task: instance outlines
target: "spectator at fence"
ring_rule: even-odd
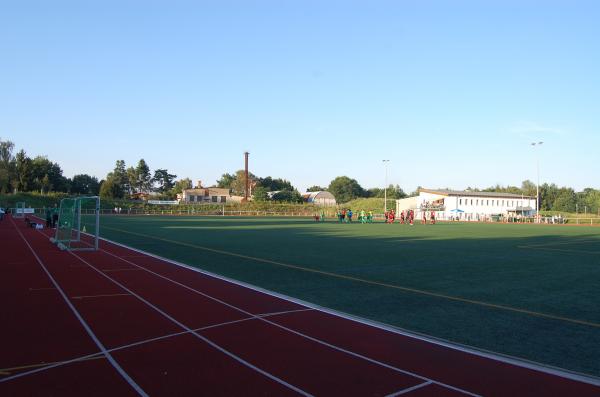
[[[52,214],[52,228],[55,228],[57,224],[59,217],[59,208],[58,210],[56,203],[55,205]]]
[[[49,207],[48,206],[45,210],[46,227],[49,228],[51,227],[52,223],[52,209]]]

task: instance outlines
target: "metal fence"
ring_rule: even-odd
[[[107,216],[129,216],[153,215],[176,216],[219,216],[272,217],[312,217],[321,213],[313,210],[301,211],[296,210],[288,211],[244,210],[228,210],[223,207],[219,209],[202,210],[194,208],[180,209],[124,209],[118,210],[105,208],[100,210],[100,215]],[[589,225],[596,226],[600,225],[600,217],[571,217],[567,218],[547,217],[540,217],[540,223],[550,225],[554,224],[583,225]],[[515,223],[535,223],[535,218],[512,219],[492,217],[492,216],[468,219],[455,219],[447,218],[439,214],[435,221],[439,221],[484,222]],[[43,218],[45,215],[45,208],[37,208],[31,209],[35,215]],[[330,211],[324,210],[325,217],[329,219],[336,219],[336,215],[334,211]],[[82,209],[82,215],[93,215],[95,211]],[[373,218],[377,220],[384,219],[384,214],[374,214]],[[416,222],[421,218],[415,217]]]

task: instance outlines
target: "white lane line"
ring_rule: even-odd
[[[530,361],[523,359],[464,345],[397,327],[338,311],[265,289],[254,285],[230,278],[202,269],[132,247],[104,238],[99,238],[104,242],[142,254],[214,279],[219,280],[270,296],[290,302],[341,318],[401,336],[429,343],[471,355],[484,358],[522,368],[528,369],[562,378],[593,385],[600,386],[600,378]],[[109,254],[114,255],[107,251],[103,250]],[[148,269],[143,269],[150,272]]]
[[[30,375],[62,366],[101,357],[101,352],[91,354],[53,363],[49,363],[32,370],[24,372],[5,378],[0,379],[0,383],[9,381],[18,378]],[[202,331],[239,323],[257,319],[259,317],[271,317],[284,314],[299,312],[311,311],[315,309],[301,309],[279,312],[266,313],[244,318],[197,328],[192,331],[198,332]],[[181,332],[173,333],[136,342],[107,349],[107,351],[111,353],[163,340],[192,333],[191,331],[182,331]],[[0,375],[9,375],[9,373],[5,373],[6,369],[0,370]]]
[[[147,393],[129,376],[106,349],[94,333],[68,298],[65,292],[61,288],[58,283],[51,274],[41,259],[34,250],[11,218],[13,225],[29,249],[52,283],[61,295],[66,303],[82,325],[86,331],[101,351],[113,366],[130,385],[140,396],[148,397]]]
[[[109,297],[128,296],[132,296],[129,294],[121,293],[123,294],[104,294],[98,295],[78,296],[73,296],[70,298],[80,300],[87,299],[100,298]]]
[[[401,395],[403,395],[427,386],[432,384],[432,382],[425,382],[399,391],[395,393],[387,395],[386,397],[395,397]]]
[[[429,343],[463,353],[530,370],[596,386],[600,386],[600,378],[539,363],[521,358],[515,357],[457,343],[408,330],[342,312],[269,290],[254,285],[230,278],[202,269],[167,258],[105,238],[99,238],[108,245],[112,245],[180,267],[213,279],[219,280],[257,292],[319,311],[337,317],[412,339]],[[101,250],[115,257],[123,259],[103,249]],[[136,264],[132,264],[150,272],[152,272]]]
[[[271,321],[265,318],[261,318],[260,320],[281,329],[332,349],[363,360],[367,361],[371,363],[403,374],[412,376],[425,381],[430,381],[438,385],[472,396],[478,397],[479,395],[421,375],[416,373],[393,366],[329,343]],[[126,259],[124,259],[108,251],[102,249],[100,250],[114,257],[139,268],[158,277],[184,288],[190,291],[248,315],[253,315],[250,312],[200,291],[136,264]]]
[[[124,290],[133,295],[148,306],[156,311],[180,327],[186,330],[190,333],[224,354],[253,370],[278,383],[304,396],[312,396],[312,395],[280,378],[265,371],[247,361],[222,347],[206,337],[198,333],[148,301],[116,280],[107,275],[95,267],[83,258],[70,250],[69,253],[87,265],[98,273]]]

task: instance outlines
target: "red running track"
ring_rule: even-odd
[[[322,395],[365,396],[459,396],[463,395],[508,396],[600,396],[600,381],[468,351],[348,318],[230,281],[109,242],[102,242],[99,252],[61,252],[47,240],[50,232],[27,228],[23,222],[9,217],[0,222],[0,297],[2,301],[0,351],[0,396],[249,396]]]

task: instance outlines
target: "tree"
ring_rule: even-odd
[[[183,192],[183,190],[192,188],[192,183],[191,179],[187,178],[176,181],[172,190],[171,193],[174,196]]]
[[[0,193],[5,193],[11,191],[11,181],[13,178],[14,159],[12,153],[14,145],[11,141],[4,141],[0,140]]]
[[[67,179],[62,174],[62,170],[58,164],[51,161],[45,156],[36,156],[31,162],[31,176],[33,184],[30,187],[30,189],[40,190],[40,192],[59,191],[66,192],[68,189]]]
[[[253,200],[257,202],[262,202],[269,201],[269,198],[268,191],[265,187],[259,186],[258,186],[254,188],[253,193]]]
[[[575,204],[577,203],[577,197],[573,189],[569,188],[561,188],[553,204],[552,208],[554,211],[575,212],[576,208]]]
[[[307,189],[307,192],[311,192],[326,191],[327,189],[317,185],[313,185]]]
[[[357,181],[346,176],[341,176],[332,180],[328,188],[328,191],[333,194],[336,199],[337,203],[342,203],[347,202],[353,199],[364,196],[365,192],[363,188],[359,185]]]
[[[246,183],[245,172],[244,170],[237,170],[235,179],[230,186],[231,191],[234,195],[245,196],[245,187]],[[248,175],[250,185],[252,186],[254,181],[258,179],[254,174],[250,173]]]
[[[149,166],[147,164],[144,159],[140,159],[135,169],[136,179],[136,188],[138,192],[142,192],[147,193],[151,191],[152,187],[152,179]]]
[[[131,194],[131,186],[130,181],[128,177],[128,173],[126,169],[126,165],[124,160],[117,160],[113,172],[112,171],[113,182],[119,186],[119,190],[123,192],[124,194],[127,193]]]
[[[128,189],[128,190],[125,191],[130,195],[131,195],[138,192],[137,185],[137,176],[136,169],[133,167],[129,167],[126,171],[126,177]]]
[[[522,193],[526,196],[536,196],[536,192],[537,192],[536,188],[536,184],[529,180],[526,180],[522,182],[521,189]]]
[[[15,186],[16,191],[26,191],[31,183],[31,164],[32,160],[27,156],[25,150],[20,150],[15,157],[15,171],[16,175],[15,182]]]
[[[70,192],[75,194],[92,195],[99,195],[100,185],[97,178],[86,174],[78,174],[73,177],[71,181],[71,187]]]
[[[109,199],[122,198],[123,196],[123,192],[120,185],[116,183],[114,177],[107,177],[107,179],[101,184],[100,189],[100,196],[103,198],[111,198]]]
[[[294,203],[302,203],[303,199],[299,192],[296,190],[283,190],[276,193],[272,196],[272,200],[274,201],[278,201]]]
[[[581,193],[582,199],[581,198],[582,204],[588,207],[590,213],[598,213],[600,206],[600,190],[596,190],[591,188],[587,188]]]
[[[177,176],[173,174],[168,173],[167,169],[157,169],[154,173],[153,181],[158,184],[157,191],[161,193],[165,193],[172,190],[175,185],[174,180]]]
[[[267,189],[267,191],[295,190],[289,181],[279,178],[275,179],[269,176],[265,178],[258,178],[257,182],[257,186],[261,186]]]
[[[539,187],[540,195],[540,210],[549,210],[553,209],[556,200],[560,192],[560,191],[556,184],[549,184],[545,183]]]
[[[236,178],[236,176],[237,175],[233,174],[226,173],[222,175],[221,179],[217,180],[217,187],[231,189],[231,187]]]

